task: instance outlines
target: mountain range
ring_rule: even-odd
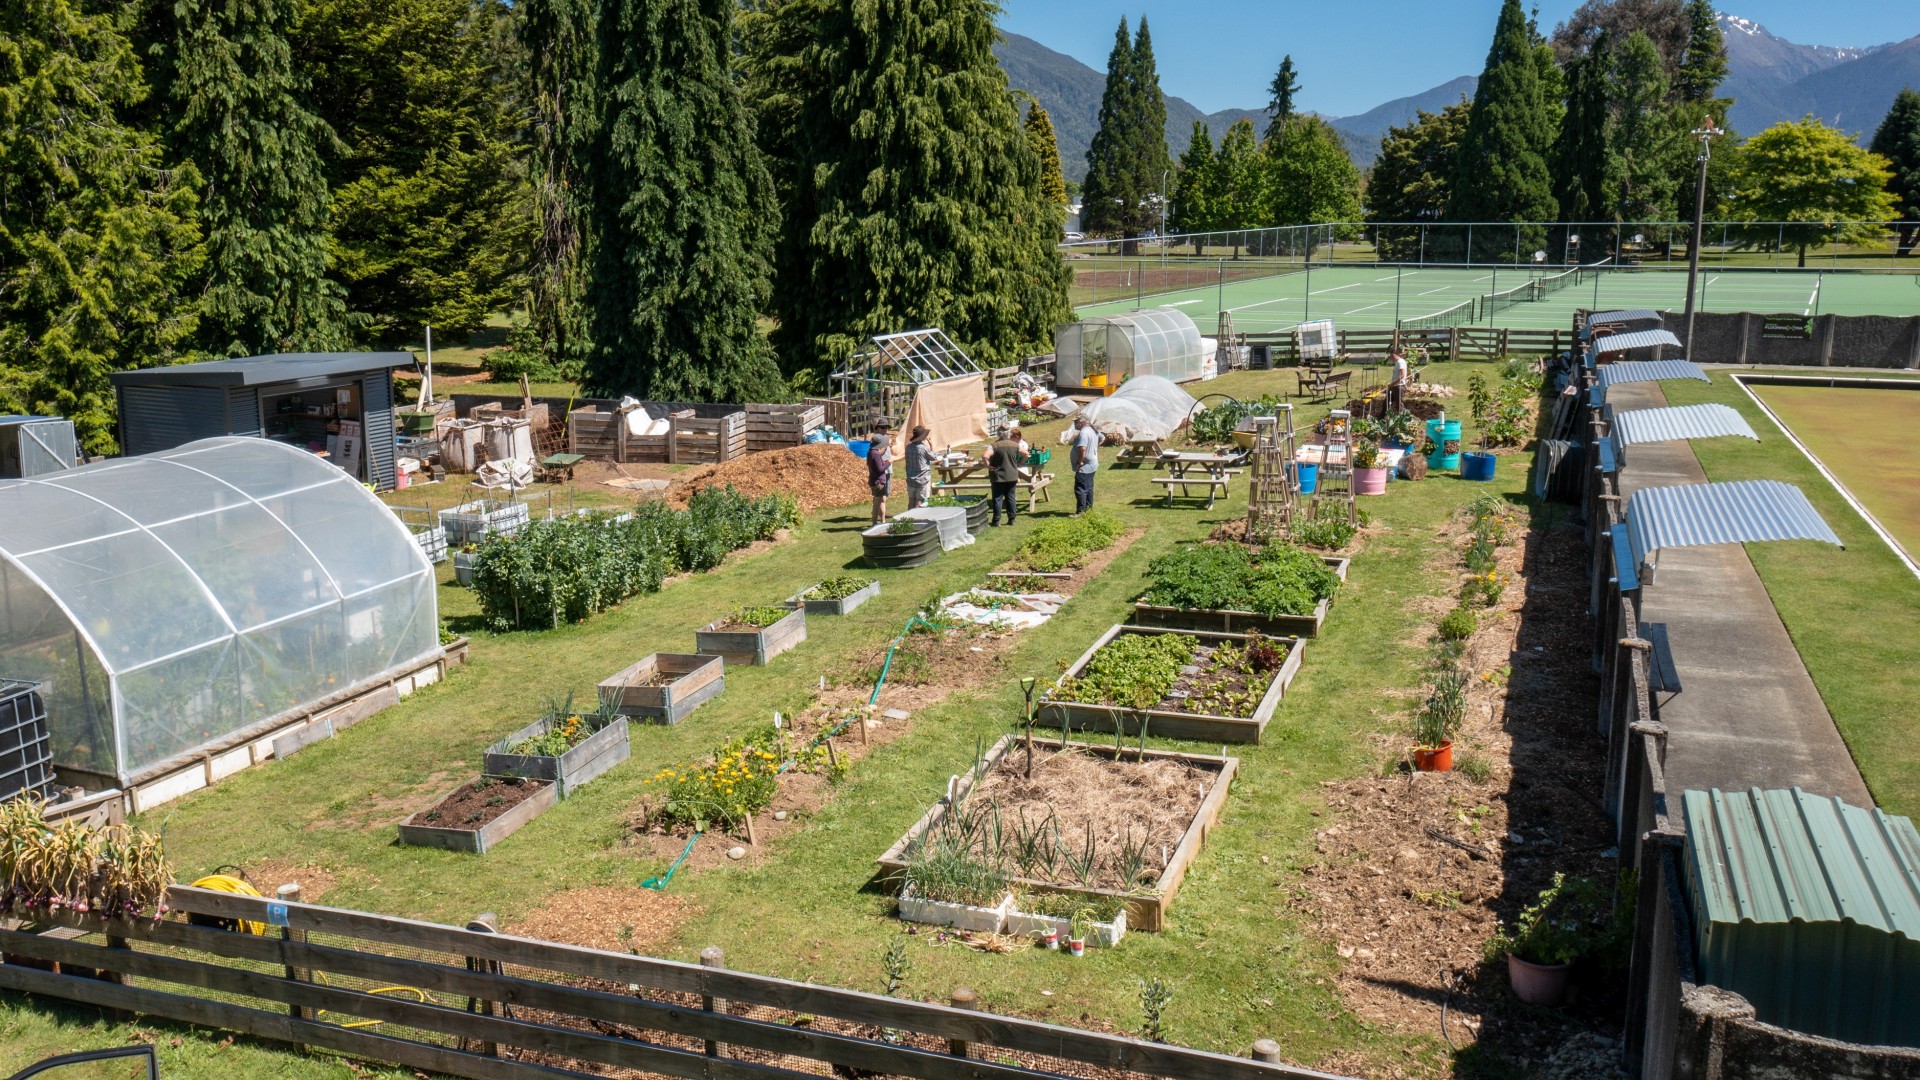
[[[1720,16],[1730,68],[1719,93],[1736,99],[1728,123],[1744,137],[1780,121],[1812,115],[1868,140],[1903,85],[1920,88],[1920,35],[1896,43],[1850,48],[1799,44],[1774,35],[1756,22],[1725,13]],[[1097,128],[1105,75],[1032,39],[1009,33],[995,50],[1014,88],[1031,93],[1051,114],[1066,176],[1078,182],[1086,173],[1085,153]],[[1464,74],[1421,93],[1393,100],[1351,117],[1323,116],[1341,135],[1354,159],[1363,168],[1371,164],[1389,127],[1410,123],[1419,110],[1436,111],[1474,93],[1477,78]],[[1168,142],[1175,158],[1187,149],[1194,120],[1204,120],[1216,142],[1237,119],[1251,118],[1257,130],[1265,130],[1264,108],[1224,110],[1208,114],[1180,97],[1166,96]]]

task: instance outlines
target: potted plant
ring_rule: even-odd
[[[1082,958],[1085,954],[1088,936],[1091,930],[1094,913],[1091,908],[1082,907],[1076,910],[1070,918],[1069,939],[1069,948],[1071,955]]]
[[[470,543],[464,545],[453,553],[453,565],[456,584],[465,587],[472,586],[477,556],[477,544]]]
[[[1510,926],[1499,929],[1486,948],[1489,960],[1505,956],[1511,985],[1522,1002],[1549,1007],[1560,1005],[1566,1000],[1572,963],[1610,945],[1617,947],[1630,926],[1630,913],[1608,910],[1607,899],[1593,879],[1556,872],[1551,882]]]
[[[1379,445],[1373,438],[1356,437],[1352,445],[1351,458],[1353,469],[1353,487],[1356,495],[1383,495],[1386,489],[1388,469],[1384,467]],[[1356,429],[1362,421],[1355,421]]]
[[[1083,378],[1082,383],[1083,387],[1103,389],[1108,386],[1108,356],[1105,342],[1100,342],[1086,348],[1083,354]]]
[[[1402,449],[1410,449],[1420,437],[1419,423],[1410,411],[1403,409],[1388,413],[1381,425],[1381,438],[1384,445]]]
[[[903,920],[948,926],[983,933],[1000,934],[1013,898],[1005,870],[975,856],[971,850],[942,835],[920,844],[907,868],[905,885],[899,897],[899,915]]]
[[[1450,668],[1437,675],[1428,696],[1415,714],[1413,728],[1414,746],[1410,750],[1415,770],[1425,772],[1446,772],[1452,768],[1452,737],[1464,717],[1466,680],[1459,670]]]
[[[1017,893],[1007,917],[1005,933],[1013,936],[1034,937],[1043,947],[1057,948],[1061,939],[1072,937],[1072,920],[1075,914],[1085,912],[1087,919],[1083,940],[1092,945],[1111,948],[1116,946],[1126,933],[1127,899],[1123,896],[1025,890]]]

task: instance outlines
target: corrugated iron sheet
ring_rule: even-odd
[[[1660,360],[1615,363],[1598,368],[1596,374],[1598,387],[1604,389],[1618,383],[1625,383],[1685,379],[1710,380],[1703,370],[1694,362],[1683,360]]]
[[[1622,411],[1612,417],[1612,436],[1617,448],[1646,443],[1676,441],[1724,436],[1742,436],[1758,441],[1759,437],[1743,417],[1731,407],[1720,404],[1701,404]]]
[[[1592,349],[1596,354],[1659,346],[1679,347],[1681,343],[1671,332],[1663,329],[1651,329],[1594,338]]]
[[[1643,561],[1662,548],[1715,544],[1804,539],[1844,546],[1797,486],[1772,479],[1642,488],[1628,497],[1625,517],[1637,560]]]
[[[1650,321],[1663,324],[1663,315],[1651,309],[1619,309],[1591,314],[1587,319],[1588,325],[1635,321]]]
[[[1747,996],[1762,1021],[1830,1038],[1880,1045],[1920,1045],[1920,836],[1909,819],[1800,790],[1751,790],[1746,792],[1686,791],[1688,885],[1703,981]]]

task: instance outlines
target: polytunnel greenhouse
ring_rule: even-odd
[[[306,451],[265,439],[236,437],[198,441],[161,454],[113,460],[21,481],[0,481],[0,678],[43,682],[55,765],[121,784],[273,718],[428,660],[440,652],[435,585],[430,565],[398,518],[347,473]]]
[[[1134,376],[1157,375],[1179,383],[1201,379],[1205,354],[1201,334],[1192,319],[1183,312],[1168,307],[1090,318],[1058,326],[1055,331],[1056,384],[1062,386],[1115,386]]]

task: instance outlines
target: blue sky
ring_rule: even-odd
[[[1331,115],[1351,115],[1481,69],[1500,5],[1499,0],[1239,0],[999,0],[1005,9],[999,24],[1103,71],[1117,22],[1124,15],[1132,27],[1142,12],[1148,16],[1164,92],[1185,98],[1206,111],[1264,106],[1267,86],[1283,54],[1293,54],[1303,90],[1298,107]],[[1803,44],[1862,46],[1901,40],[1920,34],[1920,5],[1910,0],[1727,0],[1724,11],[1758,22],[1778,36]],[[1538,0],[1541,29],[1548,32],[1578,6],[1578,0]]]

